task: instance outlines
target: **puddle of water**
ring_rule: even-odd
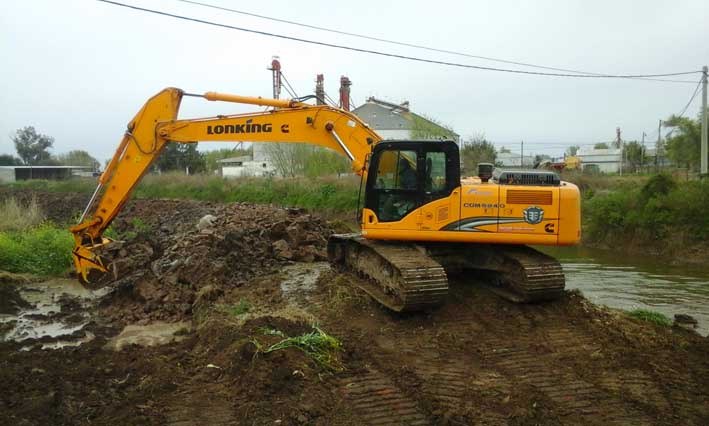
[[[631,256],[625,253],[579,247],[575,248],[539,248],[543,251],[559,259],[566,275],[567,289],[579,289],[593,302],[624,310],[647,309],[660,312],[671,318],[676,314],[689,314],[698,320],[699,324],[697,331],[704,335],[709,335],[709,271],[705,267],[668,265],[667,260],[645,256]]]
[[[16,315],[0,315],[0,323],[14,323],[13,327],[4,335],[3,339],[21,342],[30,339],[39,339],[46,338],[58,340],[42,344],[43,349],[54,349],[66,346],[77,346],[93,339],[93,334],[84,332],[84,337],[60,339],[83,329],[88,323],[89,315],[88,308],[91,301],[106,294],[109,289],[92,290],[85,288],[75,280],[69,279],[53,279],[45,282],[26,284],[18,287],[20,296],[33,306],[22,310]],[[62,312],[62,303],[69,307],[70,312]]]
[[[171,323],[159,322],[155,322],[147,325],[128,325],[122,330],[120,334],[109,340],[105,347],[107,349],[118,351],[129,345],[135,344],[141,346],[152,346],[166,344],[175,341],[180,341],[187,337],[181,334],[176,336],[176,333],[191,329],[189,323],[185,322]]]
[[[314,290],[317,281],[321,273],[327,271],[330,267],[328,262],[317,262],[315,263],[295,263],[284,267],[281,271],[286,277],[280,284],[283,295],[287,298],[291,297],[296,298],[305,296]]]

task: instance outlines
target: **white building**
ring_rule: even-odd
[[[250,155],[223,159],[217,161],[220,165],[221,175],[226,178],[247,177],[263,177],[272,176],[276,173],[275,168],[269,162],[262,158],[255,159],[257,150],[256,146],[262,144],[254,144],[254,156]]]
[[[622,158],[622,149],[618,148],[599,149],[589,148],[580,148],[576,155],[580,160],[583,169],[591,168],[603,173],[618,173],[620,170]]]
[[[521,168],[532,168],[534,165],[534,157],[530,155],[524,155],[524,158],[520,153],[508,152],[502,152],[497,154],[496,161],[500,163],[502,167]]]

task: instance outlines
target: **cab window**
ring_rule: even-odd
[[[375,211],[380,221],[399,221],[418,206],[418,173],[417,152],[412,150],[388,150],[382,152],[377,165],[374,186],[376,202]]]
[[[447,190],[446,171],[446,152],[426,152],[424,190],[427,193],[435,193]]]
[[[416,190],[417,182],[417,157],[415,151],[396,151],[395,150],[382,152],[377,169],[375,189],[395,189]]]

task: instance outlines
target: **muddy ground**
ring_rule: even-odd
[[[535,305],[515,305],[500,299],[477,284],[473,275],[452,278],[451,294],[442,308],[414,315],[397,315],[384,310],[356,288],[358,278],[333,272],[324,261],[325,238],[333,231],[326,221],[305,211],[241,204],[228,205],[167,200],[131,202],[113,225],[115,234],[127,242],[106,254],[118,262],[116,272],[101,279],[97,293],[53,296],[54,307],[34,320],[49,322],[57,318],[83,326],[68,337],[28,337],[0,342],[0,424],[27,425],[574,425],[709,425],[709,340],[693,332],[638,322],[619,312],[592,305],[579,294],[570,292],[558,301]],[[313,331],[313,325],[337,338],[342,346],[327,363],[317,363],[297,347],[265,353],[264,348],[279,341]],[[3,314],[14,315],[32,308],[32,282],[8,275],[1,281]],[[116,352],[116,337],[126,326],[166,328],[175,323],[173,342],[148,347],[126,343]],[[40,201],[55,221],[67,221],[84,206],[72,195],[40,194]],[[54,349],[58,340],[85,344]]]

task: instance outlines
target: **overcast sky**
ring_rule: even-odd
[[[300,96],[314,92],[315,74],[324,73],[327,93],[336,100],[341,74],[353,80],[352,97],[357,106],[371,95],[394,102],[410,101],[412,110],[446,123],[463,136],[483,133],[493,143],[518,150],[519,142],[525,140],[525,151],[561,155],[565,146],[611,140],[620,126],[625,140],[641,139],[643,131],[656,140],[658,120],[680,111],[688,101],[696,85],[648,81],[538,77],[425,64],[299,43],[153,15],[90,0],[27,0],[4,2],[0,19],[0,82],[0,153],[15,153],[11,137],[17,129],[28,125],[55,138],[54,154],[82,148],[101,160],[111,157],[128,122],[149,97],[165,87],[174,86],[190,92],[216,91],[255,96],[271,96],[271,74],[266,69],[273,55],[280,56],[284,74]],[[362,0],[355,2],[269,0],[260,2],[201,0],[206,2],[249,12],[383,38],[509,60],[602,73],[625,74],[649,74],[697,70],[709,62],[709,1],[604,1],[400,1]],[[412,56],[484,66],[519,68],[515,66],[402,47],[299,27],[168,0],[122,0],[140,6],[246,28]],[[249,107],[211,103],[198,99],[184,99],[180,114],[182,118],[250,111]],[[687,113],[696,117],[700,103],[699,95]],[[698,81],[700,74],[675,78]]]

